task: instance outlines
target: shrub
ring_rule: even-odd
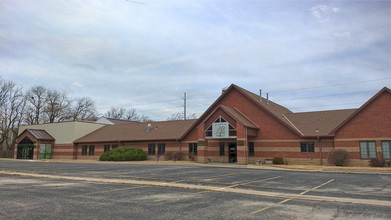
[[[274,157],[273,160],[273,164],[284,164],[284,161],[282,157]]]
[[[387,167],[391,167],[391,160],[389,160],[385,162],[385,164]]]
[[[172,160],[173,158],[173,153],[171,152],[166,152],[165,155],[165,159],[168,160]]]
[[[384,160],[375,158],[371,158],[373,159],[370,159],[369,164],[369,166],[374,167],[384,167],[386,163]]]
[[[334,165],[337,166],[342,166],[347,165],[348,159],[348,152],[346,150],[342,149],[335,149],[337,150],[332,150],[328,155],[328,159],[329,163]]]
[[[181,152],[175,152],[173,156],[174,161],[178,161],[176,160],[180,161],[183,160],[184,156],[185,155]]]
[[[100,158],[101,161],[137,161],[146,160],[147,158],[145,153],[142,149],[138,148],[130,147],[124,147],[122,148],[116,148],[109,151],[101,155]]]

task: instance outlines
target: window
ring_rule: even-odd
[[[82,155],[87,155],[87,145],[82,145]]]
[[[118,148],[118,144],[113,144],[112,147],[112,149]]]
[[[110,149],[110,145],[104,145],[104,153],[109,151]]]
[[[249,142],[248,145],[248,155],[250,156],[254,156],[254,142]]]
[[[391,141],[382,141],[382,145],[383,159],[391,159]]]
[[[361,141],[360,144],[360,157],[363,159],[372,158],[376,158],[376,142],[374,141]]]
[[[155,144],[148,144],[148,155],[155,155]]]
[[[301,152],[314,152],[314,142],[301,142]]]
[[[161,155],[165,153],[165,144],[163,143],[159,143],[158,146],[158,154]]]
[[[92,155],[90,156],[94,155],[95,147],[95,145],[90,145],[89,148],[89,155]]]
[[[189,153],[192,154],[197,155],[197,143],[189,143]]]
[[[229,123],[228,132],[228,136],[231,138],[235,138],[237,134],[236,129],[230,124]],[[210,125],[205,131],[205,137],[212,137],[213,135],[213,128],[212,130],[213,125]],[[213,123],[227,122],[225,119],[220,116],[215,120],[215,122]]]
[[[220,152],[220,156],[224,156],[225,154],[225,143],[224,142],[220,142],[219,144]]]

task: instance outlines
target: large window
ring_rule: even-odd
[[[155,155],[155,146],[157,145],[153,144],[148,144],[148,155]]]
[[[220,156],[224,156],[225,154],[225,143],[224,142],[220,142],[219,144],[220,152]]]
[[[192,154],[197,155],[197,143],[189,143],[189,153]]]
[[[110,151],[110,145],[104,145],[104,153]]]
[[[95,149],[95,145],[89,145],[89,155],[93,156],[94,154]]]
[[[236,129],[230,124],[228,124],[228,138],[235,138],[237,134]],[[205,131],[205,137],[211,138],[212,136],[213,138],[213,125],[212,123]],[[228,122],[223,117],[219,116],[215,121],[214,123]]]
[[[87,155],[87,145],[82,145],[82,155]]]
[[[377,157],[376,152],[376,142],[374,141],[361,141],[360,144],[360,157],[364,159],[372,158],[376,158]]]
[[[254,156],[254,142],[249,142],[248,145],[248,155],[250,156]]]
[[[386,159],[391,159],[391,141],[383,141],[381,142],[382,144],[382,148],[383,158]]]
[[[301,142],[301,152],[310,153],[314,152],[314,142]]]
[[[159,155],[163,155],[165,152],[165,144],[163,143],[159,143],[158,146],[158,153]]]

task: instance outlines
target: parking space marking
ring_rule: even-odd
[[[297,195],[299,196],[295,197],[291,197],[277,203],[270,206],[266,207],[262,209],[251,212],[252,215],[258,214],[259,213],[270,209],[278,205],[283,204],[289,201],[297,198],[309,192],[317,189],[334,181],[334,179],[332,179],[322,184],[305,191]]]
[[[216,189],[215,191],[220,191],[228,188],[232,188],[237,186],[250,184],[256,182],[262,182],[274,179],[280,178],[280,176],[276,176],[278,177],[273,177],[265,179],[258,180],[254,181],[252,181],[244,183],[234,184],[229,186]],[[184,197],[188,197],[194,195],[207,193],[212,191],[200,191],[202,192],[193,193],[182,196]],[[174,198],[170,198],[164,199],[154,200],[155,203],[169,200],[176,199],[178,198],[176,197]]]
[[[135,189],[149,187],[147,186],[134,186],[136,187],[132,187],[117,189],[108,190],[104,191],[100,191],[85,193],[85,195],[99,194],[111,192],[126,190]]]
[[[231,188],[243,185],[246,185],[257,182],[262,182],[275,179],[282,177],[280,176],[276,176],[278,177],[273,177],[265,179],[260,180],[252,181],[249,182],[236,184],[225,187],[223,187],[216,190],[223,190],[227,188]]]

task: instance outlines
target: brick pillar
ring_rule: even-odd
[[[247,135],[246,128],[242,126],[237,124],[237,164],[240,165],[247,165],[248,163],[248,152],[247,139]]]
[[[198,157],[198,163],[206,163],[208,162],[207,158],[208,160],[208,149],[207,142],[203,139],[199,139],[198,142],[198,154],[197,159]]]

